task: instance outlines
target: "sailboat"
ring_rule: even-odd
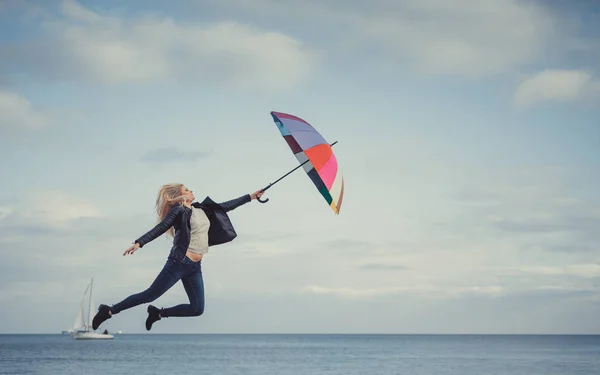
[[[71,336],[75,339],[113,339],[114,336],[105,331],[105,333],[100,333],[92,330],[91,325],[93,317],[93,300],[92,296],[93,284],[93,277],[85,290],[81,300],[79,309],[74,322],[71,332]],[[85,304],[88,293],[89,292],[87,321],[86,322],[84,311]]]

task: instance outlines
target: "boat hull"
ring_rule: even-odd
[[[74,339],[84,340],[101,339],[113,339],[114,337],[113,335],[94,332],[73,332],[72,335]]]

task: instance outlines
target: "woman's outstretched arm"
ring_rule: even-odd
[[[261,190],[259,190],[250,194],[246,194],[240,197],[236,198],[223,202],[219,203],[220,206],[223,207],[226,212],[230,211],[242,205],[250,202],[251,200],[256,199],[261,197],[263,193]]]
[[[170,227],[174,225],[176,218],[182,213],[184,209],[181,205],[176,205],[172,207],[163,220],[159,223],[153,228],[136,240],[134,243],[138,243],[140,248],[141,247],[157,238],[161,235],[165,233]]]

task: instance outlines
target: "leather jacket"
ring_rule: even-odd
[[[170,210],[162,221],[153,228],[133,242],[139,243],[140,248],[166,232],[170,227],[174,227],[174,233],[173,244],[169,256],[174,258],[180,261],[184,259],[190,242],[191,232],[190,217],[191,219],[192,209],[181,205],[174,205]],[[210,246],[226,243],[231,241],[238,236],[227,214],[226,213],[236,208],[251,201],[251,195],[247,194],[240,197],[221,203],[217,203],[207,196],[201,203],[195,202],[191,206],[204,210],[210,222],[210,226],[208,234]]]

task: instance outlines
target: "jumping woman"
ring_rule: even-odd
[[[149,303],[160,297],[177,282],[181,280],[189,299],[189,303],[160,309],[150,304],[147,309],[146,330],[150,330],[154,322],[167,317],[181,317],[200,316],[204,311],[204,287],[201,266],[202,256],[208,252],[209,246],[226,243],[234,239],[237,235],[226,213],[263,195],[261,190],[219,204],[206,197],[202,203],[195,202],[194,193],[182,184],[166,184],[160,188],[156,202],[156,211],[159,222],[156,226],[138,239],[124,252],[123,256],[130,254],[167,232],[173,239],[173,245],[163,268],[149,288],[139,293],[131,295],[120,302],[111,306],[101,304],[91,326],[96,330],[100,324],[120,312],[145,303]]]

